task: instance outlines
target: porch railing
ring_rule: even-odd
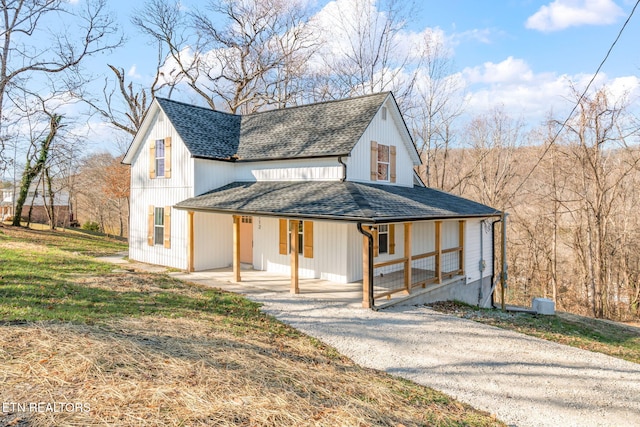
[[[410,264],[411,272],[411,279],[409,284],[409,259],[405,257],[374,264],[373,285],[373,293],[374,299],[385,297],[389,298],[394,294],[399,292],[410,293],[413,288],[420,287],[424,288],[428,285],[440,283],[446,279],[463,274],[464,270],[463,264],[462,247],[456,247],[439,251],[435,251],[412,256]]]

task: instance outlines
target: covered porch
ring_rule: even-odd
[[[235,274],[232,267],[187,273],[170,273],[188,281],[219,288],[228,291],[247,295],[269,293],[289,293],[291,285],[291,277],[287,275],[252,269],[246,266],[242,266],[241,276],[242,282],[235,282]],[[363,298],[363,280],[344,284],[321,279],[307,278],[300,278],[299,283],[299,291],[297,295],[302,298],[308,298],[323,301],[338,302],[355,308],[362,306]],[[454,278],[443,280],[442,284],[431,284],[413,290],[411,294],[398,292],[381,297],[376,303],[376,308],[380,309],[398,304],[409,303],[415,298],[423,297],[455,282]],[[376,292],[382,292],[391,285],[392,278],[380,278],[377,282]]]
[[[214,273],[228,275],[225,280],[235,283],[271,283],[271,287],[295,294],[331,292],[335,295],[359,295],[362,307],[369,308],[379,307],[393,302],[426,294],[451,285],[463,287],[469,282],[466,272],[466,224],[468,219],[474,219],[474,230],[481,230],[474,243],[483,238],[481,222],[485,218],[502,214],[490,208],[449,194],[425,188],[410,188],[334,181],[326,182],[239,182],[184,201],[174,207],[187,211],[188,271],[194,271],[194,244],[196,233],[194,215],[211,214],[226,217],[224,231],[229,232],[224,248],[231,249],[230,268]],[[263,229],[264,239],[254,240],[259,247],[255,252],[268,265],[279,264],[277,275],[263,271],[272,269],[258,266],[257,276],[250,270],[242,270],[241,251],[248,246],[243,241],[243,218],[264,218],[253,230]],[[340,263],[339,286],[331,286],[335,270],[327,270],[332,263]],[[480,276],[474,280],[483,288],[485,275],[476,267],[471,275]],[[311,270],[314,280],[304,276],[313,262],[317,268]],[[475,294],[470,300],[478,301],[477,291],[469,289],[459,292]]]

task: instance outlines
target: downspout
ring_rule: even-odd
[[[376,311],[379,310],[375,307],[375,303],[373,295],[373,257],[373,235],[365,231],[362,227],[362,223],[358,222],[357,224],[357,228],[360,233],[367,238],[369,242],[368,249],[368,260],[369,266],[368,271],[369,293],[369,304],[372,310]]]
[[[340,178],[340,182],[344,182],[346,180],[347,174],[347,165],[343,162],[342,157],[344,156],[340,156],[338,157],[338,161],[343,167],[343,175],[341,179]]]
[[[501,281],[502,287],[502,310],[505,311],[505,290],[507,286],[507,240],[506,236],[507,224],[507,218],[508,214],[504,211],[502,218],[502,262]]]
[[[502,221],[502,219],[499,219],[491,222],[492,231],[491,236],[492,265],[491,288],[489,297],[491,298],[491,307],[496,309],[495,302],[494,293],[496,285],[496,279],[495,256],[495,224]],[[486,302],[486,299],[482,304],[483,306]]]
[[[484,297],[483,290],[483,284],[484,276],[483,278],[484,271],[486,267],[486,263],[484,259],[484,228],[486,220],[480,220],[480,259],[478,268],[480,273],[480,283],[478,300],[478,304],[481,304]]]

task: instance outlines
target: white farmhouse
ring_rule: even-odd
[[[493,224],[503,213],[484,205],[424,186],[413,170],[421,161],[392,93],[379,94],[239,116],[160,98],[155,99],[123,162],[131,165],[130,259],[193,271],[233,266],[235,281],[241,281],[240,263],[249,263],[257,270],[291,274],[291,292],[298,293],[300,278],[318,278],[339,283],[362,281],[363,306],[372,307],[377,299],[399,292],[420,297],[415,302],[455,299],[485,306],[490,304],[493,274]]]

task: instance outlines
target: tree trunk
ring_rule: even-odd
[[[17,200],[12,225],[16,226],[20,226],[20,220],[24,204],[28,195],[29,189],[33,181],[42,171],[48,158],[49,150],[60,126],[62,116],[53,113],[50,117],[50,129],[48,135],[41,143],[37,160],[33,166],[31,164],[31,159],[27,159],[21,180],[19,196]]]

